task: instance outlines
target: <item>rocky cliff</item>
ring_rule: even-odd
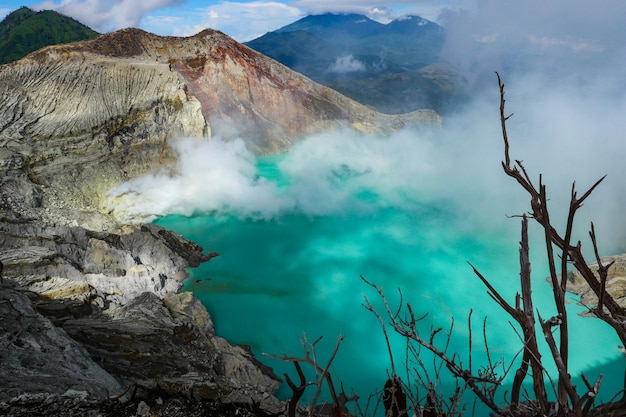
[[[178,135],[208,139],[212,133],[225,137],[241,136],[255,153],[281,152],[302,135],[346,125],[361,131],[385,133],[404,126],[438,123],[439,115],[429,110],[394,116],[380,114],[302,76],[216,31],[206,30],[189,38],[161,37],[135,29],[128,29],[100,36],[92,41],[47,47],[17,62],[0,67],[0,174],[0,202],[8,215],[34,217],[51,224],[83,224],[92,229],[106,227],[105,218],[92,216],[99,210],[102,195],[114,185],[171,163],[175,156],[168,143]]]
[[[615,300],[620,306],[626,306],[626,254],[611,256],[601,258],[604,267],[613,261],[613,264],[608,270],[606,285],[606,290]],[[598,298],[576,269],[568,273],[568,291],[580,296],[579,304],[591,309],[598,304]],[[598,263],[593,263],[588,266],[596,273],[597,280],[600,282],[599,274],[597,273],[598,267]]]
[[[209,314],[191,294],[178,294],[185,268],[208,260],[215,255],[167,231],[151,225],[126,227],[101,209],[103,195],[114,186],[147,173],[172,166],[178,156],[170,145],[180,135],[209,141],[211,135],[240,136],[256,154],[280,152],[302,136],[325,129],[349,126],[363,132],[387,133],[404,126],[439,123],[437,114],[428,110],[397,116],[385,116],[325,88],[215,31],[206,30],[190,38],[159,37],[133,28],[100,36],[94,40],[44,48],[19,61],[0,67],[0,267],[0,344],[0,412],[23,416],[34,412],[33,403],[41,404],[45,416],[53,403],[59,410],[69,403],[87,404],[87,399],[128,398],[119,392],[128,388],[195,399],[251,405],[273,415],[283,407],[272,394],[278,384],[271,373],[259,366],[247,349],[233,346],[214,334]]]

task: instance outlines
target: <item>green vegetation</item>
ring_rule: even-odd
[[[5,64],[19,59],[45,46],[96,38],[99,34],[76,20],[53,11],[47,10],[36,12],[26,7],[22,7],[7,16],[0,24],[0,64]]]

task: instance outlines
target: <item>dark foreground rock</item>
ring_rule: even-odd
[[[33,303],[34,294],[6,282],[0,290],[0,361],[1,365],[0,370],[0,401],[26,394],[47,392],[51,394],[62,395],[67,392],[80,391],[87,392],[96,397],[104,397],[123,391],[122,386],[115,378],[94,362],[87,351],[77,342],[69,337],[65,331],[53,325],[52,322],[38,313]]]
[[[259,415],[276,415],[284,411],[284,406],[273,394],[278,386],[278,379],[255,360],[248,349],[232,345],[215,334],[212,321],[205,307],[190,293],[178,293],[185,274],[183,268],[208,260],[217,254],[203,254],[202,248],[176,235],[154,225],[131,227],[115,232],[93,232],[78,226],[46,226],[33,222],[0,222],[2,277],[0,287],[0,415],[87,415],[199,415],[210,410],[241,415],[243,409]],[[149,412],[152,408],[162,410],[155,414]]]
[[[250,410],[251,415],[278,415],[286,408],[273,394],[278,386],[278,380],[265,368],[259,365],[247,349],[232,345],[214,334],[212,322],[205,308],[191,293],[171,294],[161,298],[151,293],[144,293],[125,305],[93,310],[79,317],[56,320],[58,327],[36,310],[40,296],[4,278],[0,290],[0,343],[3,347],[0,351],[0,415],[49,415],[54,409],[58,415],[199,415],[190,412],[197,409],[199,414],[208,410],[221,410],[217,415],[241,415],[241,410]],[[168,414],[142,414],[136,410],[141,406],[144,411],[153,408],[168,410]]]
[[[87,400],[81,394],[60,396],[50,395],[25,396],[6,402],[0,402],[0,415],[11,417],[48,417],[52,415],[56,417],[79,417],[98,416],[123,417],[128,416],[147,417],[151,416],[168,417],[269,417],[273,415],[253,405],[249,406],[238,404],[225,404],[219,401],[197,401],[183,395],[169,396],[157,391],[151,391],[148,395],[141,398],[109,399],[103,400]]]

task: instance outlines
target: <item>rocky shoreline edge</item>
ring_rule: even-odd
[[[215,334],[212,320],[206,309],[191,292],[179,293],[186,266],[195,266],[218,255],[214,253],[205,254],[199,246],[155,225],[146,224],[114,232],[94,232],[78,226],[44,226],[37,223],[0,220],[0,237],[3,249],[0,288],[0,358],[1,366],[0,414],[12,416],[33,415],[183,415],[279,415],[284,413],[286,405],[274,396],[280,380],[267,368],[260,364],[246,347],[233,345]]]

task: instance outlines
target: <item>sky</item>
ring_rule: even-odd
[[[51,0],[38,1],[17,0],[0,0],[0,19],[10,12],[22,6],[26,6],[35,10],[52,9],[76,19],[102,33],[129,27],[137,27],[161,35],[187,36],[195,34],[206,28],[217,29],[241,42],[250,40],[291,23],[309,14],[317,14],[327,12],[353,12],[366,15],[384,23],[391,19],[410,14],[416,14],[433,21],[437,19],[442,9],[455,7],[462,2],[451,0],[401,0],[396,2],[386,3],[379,0],[364,0],[338,1],[328,0],[258,1],[211,1],[189,0]]]

